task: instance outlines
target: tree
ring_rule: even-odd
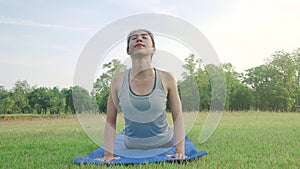
[[[13,108],[15,103],[14,102],[11,98],[11,96],[10,98],[11,93],[7,91],[4,87],[5,86],[0,86],[0,114],[4,114],[11,113],[13,112]]]
[[[224,74],[224,72],[222,66],[215,65],[213,64],[208,64],[210,65],[206,65],[205,68],[208,73],[211,89],[211,101],[210,110],[217,111],[223,111],[226,104],[226,87],[227,89],[226,80]]]
[[[62,97],[58,88],[56,87],[52,88],[54,89],[49,90],[50,107],[50,114],[57,114],[61,113],[61,112],[65,106],[64,98]]]
[[[266,60],[266,64],[247,70],[244,79],[245,83],[253,88],[255,95],[255,107],[260,110],[279,111],[292,111],[293,107],[295,107],[296,99],[296,95],[298,86],[295,82],[297,78],[297,65],[295,57],[291,54],[283,51],[276,51],[270,59]]]
[[[13,109],[13,113],[29,113],[30,111],[30,107],[28,103],[27,95],[30,90],[30,87],[26,80],[22,80],[24,81],[18,81],[16,82],[14,88],[13,86],[13,90],[11,98],[13,100],[15,104]]]
[[[96,99],[97,105],[98,103],[98,108],[100,112],[105,112],[106,110],[107,101],[109,96],[110,85],[113,75],[116,73],[124,70],[127,69],[127,66],[122,64],[121,65],[121,61],[117,59],[113,59],[112,61],[103,65],[103,70],[108,69],[105,73],[101,74],[101,75],[96,81],[93,86],[93,89],[92,94]]]
[[[252,94],[253,94],[251,89],[247,86],[243,84],[241,79],[240,78],[241,75],[237,72],[233,68],[232,64],[228,63],[223,63],[222,66],[225,73],[227,89],[226,91],[227,95],[226,103],[225,105],[226,109],[231,111],[235,110],[239,111],[242,110],[249,110],[251,107],[253,99]]]
[[[294,58],[296,73],[295,82],[296,88],[295,86],[296,94],[295,92],[296,98],[296,102],[294,108],[295,111],[299,111],[300,109],[300,48],[299,48],[295,50],[294,51],[292,54],[293,60]]]
[[[201,79],[202,78],[198,77],[202,75],[201,70],[201,60],[197,59],[194,54],[190,54],[187,58],[184,59],[185,63],[183,67],[186,71],[182,73],[183,79],[183,80],[177,82],[178,86],[179,93],[182,103],[182,109],[184,112],[193,111],[199,111],[201,108],[200,104],[202,102],[200,93],[204,92],[200,90],[200,85],[199,87]]]
[[[199,90],[196,82],[191,76],[187,76],[184,80],[185,81],[180,81],[178,82],[178,86],[179,94],[181,99],[182,105],[182,109],[184,112],[195,111],[199,111],[199,104],[200,100],[198,92]]]
[[[225,99],[226,93],[226,85],[224,79],[224,75],[222,67],[210,64],[204,66],[206,67],[201,66],[201,60],[196,58],[194,54],[190,54],[185,60],[186,64],[183,67],[187,70],[183,74],[183,81],[179,81],[181,100],[182,98],[183,111],[190,111],[208,110],[212,108],[215,110],[220,110],[224,108],[224,104],[223,102]],[[211,108],[211,102],[215,104]],[[212,87],[214,87],[213,92],[215,93],[212,93]]]
[[[232,111],[250,110],[253,103],[253,92],[250,88],[245,85],[241,83],[237,83],[232,86],[229,99],[230,98],[229,102],[230,102],[229,106],[229,110]]]
[[[206,70],[204,69],[199,68],[197,71],[197,84],[199,92],[200,100],[199,110],[204,110],[206,111],[210,109],[211,101],[211,86],[208,74]]]
[[[70,113],[74,114],[76,113],[75,110],[73,102],[72,89],[72,88],[67,89],[65,88],[61,90],[61,95],[63,96],[61,96],[63,99],[65,103],[64,112],[66,113]]]
[[[235,103],[231,102],[232,101],[235,99],[232,99],[232,93],[235,88],[236,85],[237,87],[239,83],[240,83],[238,79],[238,74],[234,69],[232,65],[233,64],[227,63],[223,63],[225,64],[222,64],[223,69],[225,73],[224,73],[225,75],[227,87],[226,90],[226,98],[225,107],[226,109],[230,109],[231,105]]]
[[[50,105],[50,99],[48,93],[49,89],[45,87],[41,87],[37,88],[33,88],[31,92],[29,92],[28,97],[29,105],[35,110],[33,111],[39,114],[46,114],[48,109],[49,109]]]
[[[79,114],[86,113],[94,113],[96,111],[95,108],[96,106],[94,101],[87,90],[79,86],[74,86],[72,89],[72,95],[74,107],[75,111]]]

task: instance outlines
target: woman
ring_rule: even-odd
[[[104,157],[99,160],[109,162],[120,158],[113,156],[114,149],[114,142],[116,131],[117,112],[119,107],[124,114],[125,122],[125,144],[127,148],[149,149],[153,148],[168,147],[176,145],[176,154],[168,155],[168,157],[182,159],[186,158],[185,154],[184,145],[185,132],[183,120],[180,100],[175,79],[167,72],[155,69],[152,65],[152,56],[155,51],[155,43],[152,33],[147,30],[139,29],[129,33],[127,40],[127,54],[131,56],[132,64],[132,68],[126,71],[116,74],[113,78],[111,84],[110,93],[107,105],[107,116],[104,134],[105,134],[104,145],[105,150]],[[169,126],[166,120],[166,104],[168,100],[172,113],[174,129]]]

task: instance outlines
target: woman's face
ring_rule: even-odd
[[[129,47],[127,52],[129,55],[144,54],[153,54],[155,50],[155,49],[153,46],[152,40],[150,35],[147,32],[143,31],[136,31],[135,33],[134,31],[130,37],[129,42]]]

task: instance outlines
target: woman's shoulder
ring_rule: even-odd
[[[174,75],[173,77],[172,73],[169,72],[161,69],[156,68],[156,71],[157,69],[160,75],[163,80],[175,80]]]
[[[119,72],[118,72],[113,75],[113,81],[114,79],[117,80],[120,78],[123,78],[127,70]]]
[[[120,86],[121,83],[122,85],[124,78],[125,74],[127,70],[119,72],[118,72],[113,75],[111,85],[114,86]]]
[[[168,86],[172,86],[175,82],[176,84],[176,81],[173,75],[171,75],[173,74],[169,72],[161,69],[157,69],[159,73],[161,79],[164,85]]]

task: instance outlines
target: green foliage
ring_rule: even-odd
[[[202,85],[198,77],[202,75],[197,73],[198,70],[201,71],[200,65],[200,60],[199,60],[195,57],[196,56],[192,54],[185,58],[185,60],[186,64],[182,66],[186,69],[186,70],[187,71],[182,73],[183,79],[182,81],[178,81],[178,88],[180,97],[182,101],[182,109],[184,112],[193,111],[198,111],[200,106],[200,102],[201,94],[202,94],[199,89],[205,86],[199,86]]]
[[[121,64],[121,61],[116,59],[113,59],[112,61],[103,65],[103,70],[107,70],[106,72],[101,74],[101,75],[96,81],[93,86],[93,88],[92,95],[95,96],[98,107],[99,112],[106,112],[107,104],[108,96],[109,98],[110,84],[111,82],[114,74],[125,70],[128,67],[125,65]]]
[[[220,67],[212,65],[201,66],[201,61],[191,54],[185,60],[186,64],[182,67],[187,71],[183,73],[183,80],[178,82],[181,97],[183,101],[183,111],[192,111],[194,107],[201,111],[211,109],[212,102],[216,102],[220,105],[224,104],[219,102],[222,101],[221,97],[226,96],[225,109],[230,111],[239,110],[248,110],[252,109],[266,111],[296,111],[297,106],[299,108],[300,100],[300,49],[298,49],[291,53],[281,51],[277,51],[267,60],[265,64],[249,69],[244,73],[240,73],[236,72],[230,63],[225,63]],[[195,106],[197,101],[198,102],[197,97],[200,97],[199,107]],[[223,81],[224,77],[225,75],[226,83],[226,89]]]
[[[212,108],[216,110],[222,110],[222,105],[229,110],[249,110],[251,102],[251,92],[245,85],[243,85],[239,79],[239,74],[233,70],[233,66],[229,63],[223,64],[222,67],[209,64],[204,67],[201,64],[201,60],[197,59],[194,55],[189,55],[189,57],[185,59],[186,63],[183,67],[187,70],[183,74],[183,80],[178,82],[179,89],[183,107],[183,111],[206,111]],[[250,95],[250,98],[244,98],[244,102],[237,97],[244,97],[242,96],[249,97]],[[211,107],[211,102],[215,102],[214,106],[219,106],[217,107]],[[224,99],[226,96],[226,101],[224,104]],[[235,88],[238,86],[240,88]]]
[[[6,90],[5,89],[3,86],[0,86],[0,114],[7,113],[13,113],[13,109],[15,104],[14,99],[13,101],[10,95],[12,94]]]
[[[11,97],[14,102],[13,112],[21,113],[26,114],[24,113],[29,113],[30,109],[29,111],[30,107],[28,105],[28,100],[26,95],[30,89],[29,85],[26,80],[22,81],[17,81],[15,84],[15,88],[14,86],[13,91]]]
[[[56,87],[53,88],[53,89],[49,91],[49,95],[50,109],[50,114],[60,114],[58,113],[62,112],[63,107],[65,107],[65,102],[63,98],[61,96],[59,89]]]
[[[48,92],[49,89],[48,89],[44,87],[40,87],[40,88],[33,89],[28,93],[29,105],[34,109],[34,113],[41,114],[46,114],[47,110],[50,106]]]
[[[75,110],[73,102],[72,89],[73,88],[68,89],[64,88],[66,89],[62,89],[61,92],[62,97],[64,100],[64,102],[65,106],[63,111],[65,112],[63,113],[70,113],[75,114]]]
[[[97,108],[96,103],[95,103],[93,98],[92,98],[87,90],[81,87],[77,86],[76,86],[72,88],[72,95],[74,107],[75,111],[80,114],[83,113],[93,113],[97,111],[96,108]]]
[[[206,111],[212,109],[221,109],[222,106],[213,108],[211,103],[216,101],[220,105],[224,105],[225,109],[230,111],[241,110],[282,111],[300,111],[300,48],[291,52],[277,51],[262,65],[247,70],[241,73],[236,72],[230,63],[223,63],[222,66],[208,65],[203,66],[201,60],[191,54],[186,58],[183,66],[185,70],[182,74],[182,80],[177,82],[180,96],[182,100],[183,111]],[[60,90],[58,87],[51,88],[41,87],[30,87],[26,80],[16,82],[12,90],[8,91],[2,86],[0,86],[0,114],[26,114],[30,113],[37,114],[59,114],[63,113],[70,114],[81,113],[85,111],[90,112],[105,112],[110,88],[110,84],[114,74],[128,68],[122,64],[120,60],[114,59],[102,66],[103,72],[93,85],[93,89],[91,93],[82,87],[76,86]],[[223,96],[226,96],[226,100],[223,104]]]
[[[234,85],[233,85],[230,92],[229,103],[229,110],[232,111],[236,110],[234,111],[250,110],[251,106],[253,102],[253,91],[242,83],[238,83]]]
[[[185,112],[194,111],[198,111],[199,109],[199,96],[198,92],[199,90],[197,84],[193,78],[189,77],[188,77],[183,81],[181,82],[180,80],[178,83],[178,88],[181,100],[182,100],[182,110]]]
[[[295,111],[295,107],[300,103],[297,103],[299,87],[299,73],[300,69],[299,64],[299,49],[293,53],[289,53],[282,51],[278,51],[274,53],[270,59],[266,61],[266,64],[256,67],[247,70],[244,76],[244,82],[253,89],[254,93],[254,98],[255,102],[253,106],[257,110],[280,111]]]
[[[3,86],[0,87],[0,114],[59,114],[63,113],[70,114],[74,114],[75,112],[73,101],[73,94],[72,92],[73,88],[65,89],[60,90],[58,87],[51,88],[41,87],[38,88],[34,87],[31,88],[26,81],[17,81],[13,89],[10,91],[5,90]],[[91,100],[89,93],[88,95],[89,99]],[[76,89],[81,87],[73,87]]]
[[[226,96],[229,95],[225,92],[228,92],[227,87],[226,80],[224,76],[224,72],[222,67],[220,66],[209,64],[205,66],[205,68],[208,74],[211,88],[211,99],[212,105],[211,103],[210,109],[213,110],[222,111],[226,105]]]

